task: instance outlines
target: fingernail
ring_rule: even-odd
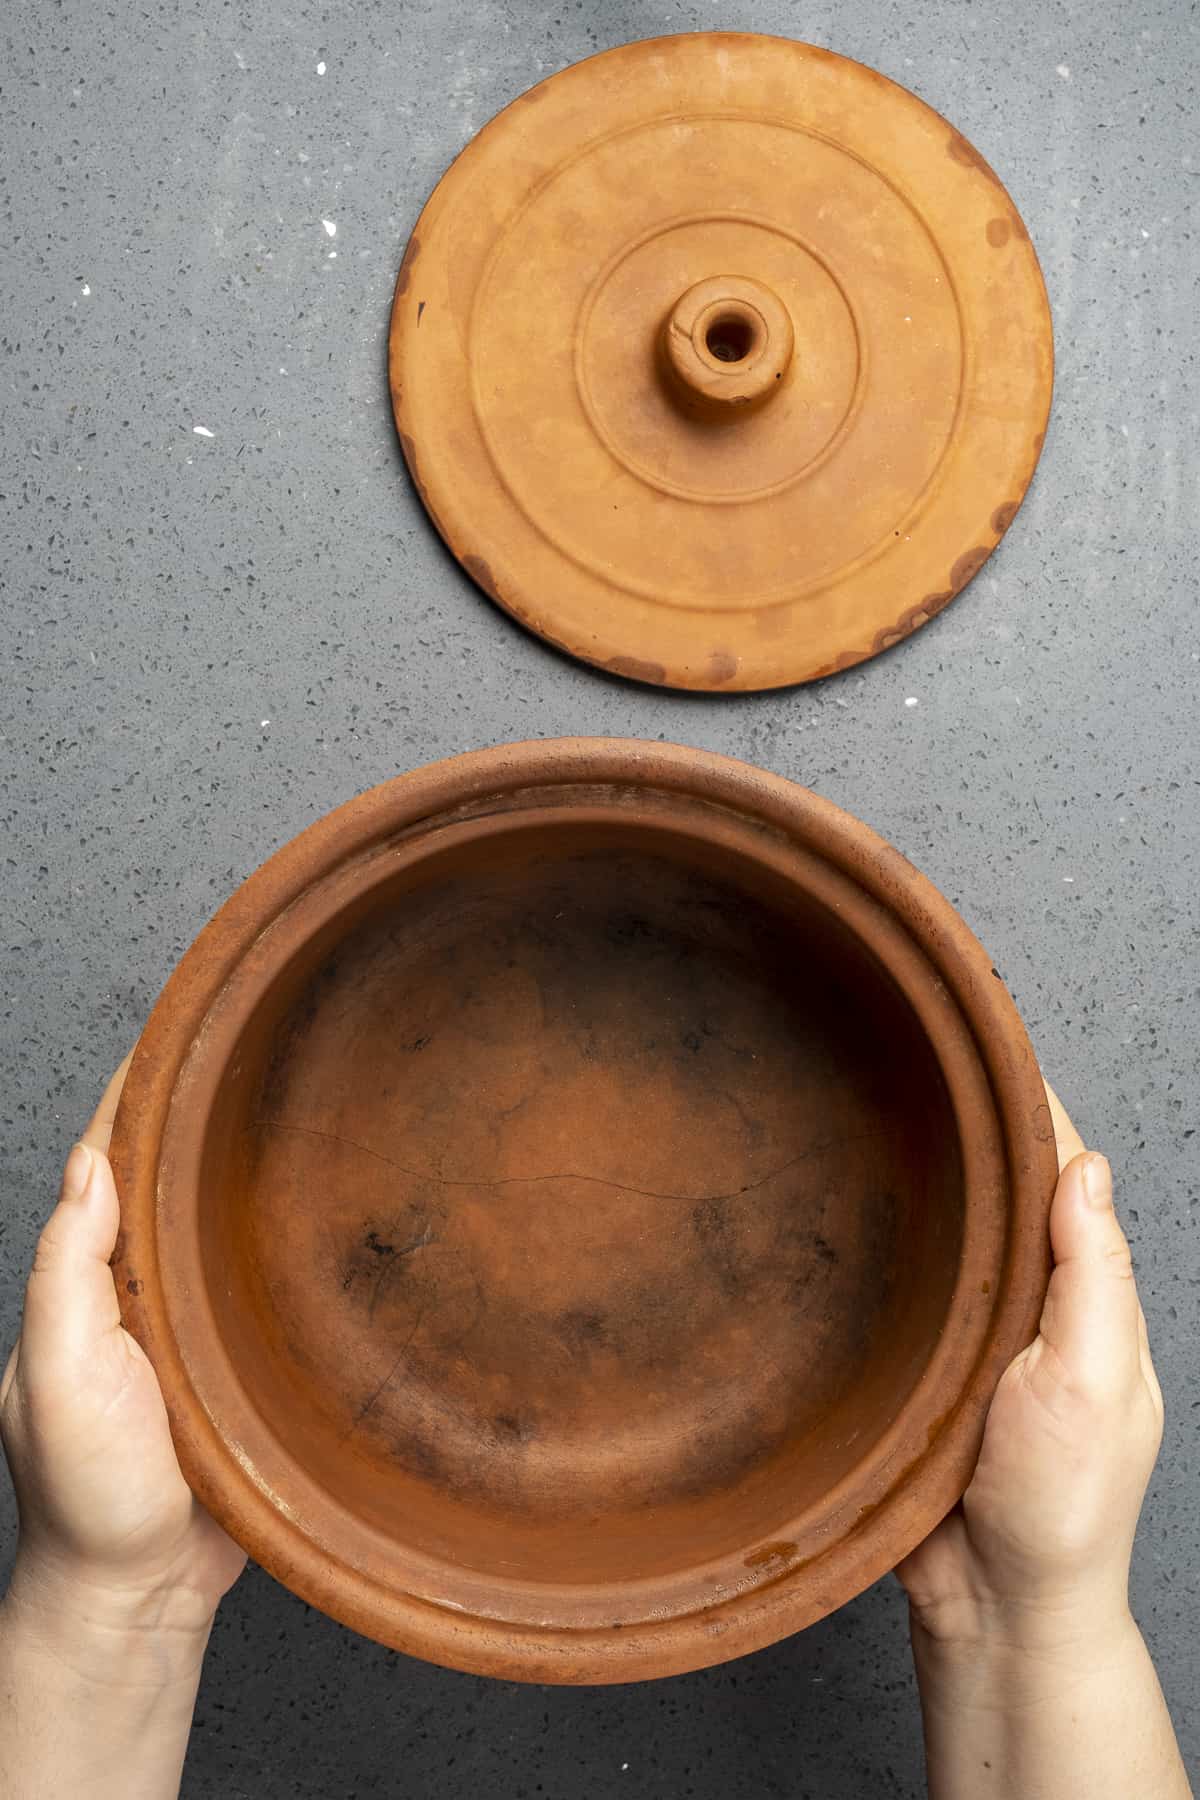
[[[1112,1178],[1110,1165],[1105,1157],[1098,1153],[1091,1153],[1085,1159],[1082,1172],[1084,1191],[1089,1205],[1096,1210],[1106,1210],[1112,1205]]]
[[[90,1148],[81,1142],[77,1142],[72,1148],[65,1166],[62,1185],[62,1196],[68,1200],[77,1200],[82,1198],[87,1189],[91,1177],[94,1159]]]

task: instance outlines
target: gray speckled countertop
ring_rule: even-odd
[[[1187,0],[904,4],[518,4],[258,7],[17,2],[5,17],[0,103],[3,242],[0,689],[0,1121],[4,1154],[0,1286],[5,1338],[15,1334],[23,1276],[65,1152],[175,961],[218,902],[279,843],[350,794],[415,763],[504,738],[577,732],[664,736],[734,753],[806,782],[878,827],[939,884],[983,938],[1021,1005],[1046,1067],[1086,1133],[1113,1156],[1167,1399],[1167,1437],[1136,1552],[1136,1601],[1195,1770],[1200,1453],[1196,1391],[1200,942],[1200,628],[1196,594],[1199,16]],[[1001,172],[1034,235],[1055,307],[1059,386],[1045,455],[1018,525],[972,587],[930,627],[877,661],[816,687],[745,700],[675,697],[598,678],[517,631],[470,584],[442,550],[402,472],[387,405],[382,353],[395,266],[419,208],[449,160],[500,105],[563,63],[630,38],[718,25],[798,34],[876,65],[946,113]],[[802,1637],[714,1672],[633,1689],[559,1692],[477,1681],[408,1662],[347,1634],[253,1571],[224,1606],[210,1654],[184,1787],[188,1800],[363,1795],[855,1799],[923,1794],[918,1719],[899,1590],[889,1581]]]

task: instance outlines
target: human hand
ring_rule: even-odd
[[[41,1234],[26,1292],[21,1334],[0,1384],[0,1435],[10,1465],[20,1513],[18,1550],[6,1606],[43,1636],[56,1632],[65,1644],[97,1635],[111,1644],[119,1632],[124,1650],[131,1634],[148,1634],[157,1656],[168,1642],[198,1662],[217,1604],[244,1567],[244,1555],[195,1500],[178,1467],[157,1377],[140,1346],[122,1327],[110,1262],[119,1226],[119,1206],[107,1149],[129,1058],[114,1076],[88,1129],[67,1160],[59,1202]]]
[[[1130,1556],[1140,1508],[1162,1436],[1163,1406],[1131,1267],[1129,1248],[1113,1209],[1111,1169],[1102,1155],[1088,1153],[1054,1093],[1047,1089],[1055,1124],[1061,1172],[1049,1221],[1055,1263],[1037,1339],[1008,1366],[992,1402],[976,1473],[960,1505],[896,1571],[910,1599],[914,1633],[934,1644],[998,1643],[1048,1654],[1096,1643],[1130,1626],[1127,1591]]]

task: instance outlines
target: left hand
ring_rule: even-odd
[[[123,1328],[110,1264],[119,1225],[119,1204],[107,1151],[128,1059],[114,1075],[94,1119],[68,1158],[59,1201],[42,1232],[27,1287],[21,1333],[0,1385],[0,1437],[10,1465],[20,1512],[18,1551],[6,1604],[36,1622],[59,1621],[69,1635],[77,1623],[169,1634],[187,1641],[206,1639],[217,1604],[242,1571],[246,1557],[195,1500],[179,1468],[156,1375],[140,1346]]]
[[[1125,1238],[1113,1210],[1111,1173],[1103,1156],[1088,1155],[1056,1096],[1047,1089],[1055,1124],[1061,1173],[1049,1221],[1055,1263],[1036,1340],[1009,1365],[993,1398],[976,1473],[961,1502],[896,1571],[910,1599],[914,1643],[991,1647],[1078,1664],[1081,1656],[1132,1631],[1127,1594],[1130,1557],[1139,1511],[1160,1443],[1164,1414]]]

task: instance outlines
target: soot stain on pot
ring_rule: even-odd
[[[609,1347],[612,1340],[611,1327],[606,1315],[597,1311],[571,1309],[560,1314],[555,1323],[556,1334],[574,1355],[589,1359],[592,1353]]]
[[[426,1221],[418,1234],[407,1242],[399,1244],[381,1239],[375,1228],[368,1231],[363,1241],[366,1248],[379,1257],[405,1257],[435,1241],[432,1222]]]
[[[660,686],[666,684],[667,674],[665,667],[660,663],[654,661],[641,659],[630,655],[620,655],[606,661],[601,665],[616,675],[647,684]]]
[[[639,914],[634,912],[609,914],[605,922],[604,931],[607,942],[615,948],[626,950],[650,946],[657,948],[668,946],[673,942],[673,934]]]
[[[784,1428],[768,1420],[759,1412],[749,1411],[738,1434],[697,1432],[680,1445],[680,1454],[670,1480],[671,1501],[705,1500],[715,1491],[728,1490],[777,1452],[786,1434]],[[652,1492],[641,1504],[651,1506],[659,1503],[661,1495]]]
[[[567,946],[567,939],[563,931],[547,921],[543,913],[530,911],[521,915],[515,934],[517,942],[524,948],[530,945],[542,950],[558,950]],[[512,968],[521,967],[521,961],[515,954],[507,960],[506,966]],[[570,906],[570,896],[563,896],[562,907],[565,911]]]
[[[401,297],[407,292],[410,284],[412,269],[420,248],[420,241],[417,235],[413,233],[408,242],[398,272],[395,294],[396,297]]]
[[[377,1260],[378,1272],[371,1286],[368,1304],[368,1317],[373,1318],[390,1285],[395,1282],[405,1259],[425,1249],[436,1241],[432,1220],[427,1218],[416,1232],[402,1241],[393,1241],[391,1237],[383,1238],[376,1229],[369,1229],[363,1240],[363,1247]]]
[[[460,557],[461,565],[485,594],[497,604],[504,605],[493,573],[487,561],[477,554],[467,554]]]
[[[958,558],[950,570],[948,588],[927,593],[918,604],[904,613],[895,624],[878,633],[864,656],[874,655],[895,645],[938,615],[976,575],[991,553],[989,546],[974,546]],[[995,520],[1009,509],[1002,508],[993,517],[992,524],[999,537],[1008,528],[995,525]],[[1015,505],[1011,510],[1009,523],[1016,510]]]
[[[522,1443],[534,1434],[518,1415],[507,1413],[495,1415],[491,1422],[493,1431],[499,1441],[512,1443]]]
[[[463,1366],[463,1348],[487,1308],[478,1283],[468,1273],[451,1292],[433,1280],[414,1282],[402,1306],[394,1295],[388,1336],[397,1340],[382,1380],[375,1378],[354,1411],[346,1437],[369,1437],[405,1473],[445,1486],[449,1491],[495,1497],[497,1477],[494,1455],[521,1452],[537,1435],[536,1423],[526,1413],[508,1409],[487,1418],[468,1398],[458,1397],[446,1374]],[[510,1499],[520,1500],[515,1487]]]
[[[679,1326],[687,1324],[691,1312],[692,1296],[665,1287],[657,1278],[632,1283],[623,1290],[621,1309],[604,1319],[605,1351],[614,1355],[626,1372],[640,1378],[651,1376],[660,1380],[671,1380],[686,1362],[688,1353],[676,1340]],[[593,1348],[598,1352],[602,1346],[595,1339]]]
[[[433,1443],[429,1438],[415,1433],[392,1436],[389,1447],[392,1459],[405,1473],[425,1481],[431,1486],[447,1484],[447,1470],[444,1460],[437,1453]]]
[[[721,1198],[703,1201],[693,1206],[690,1216],[691,1226],[721,1290],[730,1300],[735,1298],[743,1291],[744,1275],[737,1234],[729,1215],[728,1202]]]
[[[416,448],[413,439],[407,434],[400,431],[399,436],[403,454],[411,479],[434,526],[443,540],[449,544],[449,538],[438,513],[431,500],[419,470]]]
[[[391,1316],[397,1305],[416,1316],[444,1283],[446,1257],[453,1261],[455,1254],[440,1242],[446,1223],[444,1209],[417,1202],[402,1206],[385,1217],[377,1215],[362,1222],[345,1252],[334,1264],[334,1274],[341,1291],[351,1296],[353,1304],[364,1308],[371,1323],[382,1308]],[[442,1266],[439,1270],[414,1271],[414,1264],[431,1253]]]
[[[957,595],[975,575],[991,553],[990,546],[976,546],[959,557],[950,571],[950,586],[953,594]]]
[[[297,1053],[316,1026],[327,998],[335,993],[342,974],[340,954],[335,950],[311,974],[274,1034],[270,1059],[263,1074],[258,1100],[257,1110],[263,1124],[270,1125],[284,1112],[297,1061]]]
[[[450,1495],[472,1504],[484,1499],[490,1504],[521,1511],[525,1497],[521,1474],[527,1448],[535,1435],[514,1415],[499,1415],[491,1421],[476,1421],[470,1451],[447,1452],[439,1442],[433,1422],[423,1431],[393,1431],[386,1434],[390,1460],[404,1473]]]
[[[986,176],[997,186],[1001,186],[999,178],[991,166],[971,143],[955,130],[947,141],[947,151],[951,158],[965,167],[975,168]]]

